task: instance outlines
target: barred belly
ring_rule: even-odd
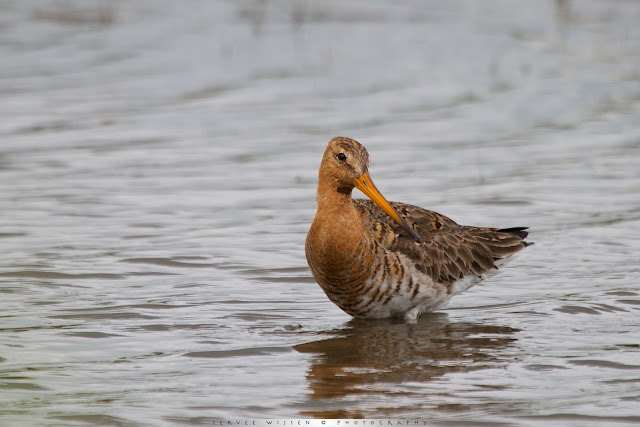
[[[339,301],[333,300],[339,307],[352,316],[362,318],[376,318],[403,317],[412,310],[421,312],[433,310],[443,305],[450,299],[451,295],[447,286],[442,284],[434,283],[430,277],[417,270],[413,262],[403,255],[392,252],[384,251],[381,255],[373,273],[359,288],[357,303],[343,304]]]

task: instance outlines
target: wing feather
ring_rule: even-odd
[[[389,202],[424,240],[419,244],[370,200],[353,199],[354,206],[359,210],[366,226],[374,233],[374,237],[388,250],[402,253],[412,260],[418,269],[440,283],[451,283],[468,275],[480,276],[486,272],[496,268],[495,261],[512,255],[532,243],[522,241],[527,237],[526,227],[519,227],[503,229],[463,226],[446,217],[435,212],[411,205],[395,202]]]

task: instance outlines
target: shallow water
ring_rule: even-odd
[[[640,25],[640,4],[633,2],[498,2],[370,2],[253,2],[6,2],[0,4],[0,325],[0,425],[210,425],[214,419],[323,417],[426,418],[434,425],[470,423],[573,425],[640,422]],[[328,301],[309,273],[302,246],[315,210],[316,171],[326,142],[334,135],[352,136],[366,145],[372,157],[371,176],[386,197],[434,209],[466,225],[530,226],[533,245],[508,265],[501,274],[455,298],[448,309],[424,316],[415,326],[395,321],[354,321]]]

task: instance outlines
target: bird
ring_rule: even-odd
[[[355,140],[347,137],[335,137],[329,141],[319,168],[317,195],[317,210],[305,241],[305,253],[312,275],[330,300],[346,313],[356,318],[379,319],[398,317],[409,323],[416,323],[420,315],[444,307],[451,298],[492,275],[517,253],[533,243],[525,241],[528,227],[494,228],[459,225],[449,218],[436,212],[405,203],[387,201],[374,184],[369,173],[370,156],[364,146]],[[352,192],[355,187],[370,199],[353,199]]]

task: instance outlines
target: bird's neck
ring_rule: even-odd
[[[311,256],[311,260],[316,259],[317,263],[310,262],[311,268],[319,282],[332,286],[344,286],[351,285],[359,279],[365,280],[370,273],[373,263],[373,243],[371,235],[364,225],[360,214],[353,205],[351,193],[352,188],[339,188],[338,185],[320,181],[317,195],[318,209],[307,238],[307,254]]]
[[[318,209],[313,223],[320,222],[322,226],[326,227],[330,234],[340,240],[349,239],[349,242],[363,240],[366,233],[360,214],[354,207],[352,199],[352,187],[341,187],[338,183],[325,180],[320,180],[318,187],[317,196]]]
[[[321,179],[318,185],[317,195],[318,211],[322,210],[349,213],[352,211],[357,214],[352,202],[352,193],[353,187],[340,186],[337,182]]]

